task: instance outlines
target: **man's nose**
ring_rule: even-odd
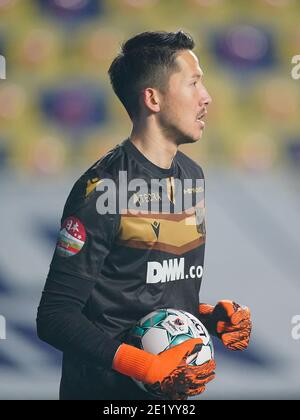
[[[207,106],[212,103],[212,98],[206,89],[204,89],[203,98],[203,103]]]
[[[211,105],[212,99],[207,90],[204,86],[202,88],[200,101],[201,103],[201,105],[206,105],[207,107],[210,103]]]

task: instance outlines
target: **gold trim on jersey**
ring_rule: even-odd
[[[86,197],[93,192],[100,183],[104,181],[97,177],[87,181],[86,190]]]
[[[199,224],[199,211],[194,208],[192,212],[183,212],[179,214],[165,213],[134,214],[130,213],[122,214],[121,218],[118,243],[128,247],[143,249],[153,249],[168,252],[176,255],[180,255],[198,247],[205,242],[205,227],[204,216]],[[200,210],[204,212],[204,207]]]

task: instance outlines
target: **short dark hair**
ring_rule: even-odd
[[[181,30],[176,32],[168,32],[160,31],[140,33],[123,43],[121,47],[121,51],[113,61],[108,71],[113,89],[116,94],[124,106],[131,118],[139,114],[139,96],[141,91],[148,87],[159,88],[162,92],[166,89],[169,76],[172,71],[177,69],[175,61],[178,52],[184,50],[192,50],[195,46],[193,38],[188,34]]]

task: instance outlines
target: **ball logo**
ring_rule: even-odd
[[[180,334],[187,334],[189,330],[188,324],[182,319],[181,319],[176,315],[169,315],[162,323],[163,328],[165,328],[172,336],[176,336]]]
[[[60,231],[56,249],[58,254],[63,257],[69,257],[78,254],[84,245],[86,240],[86,232],[84,226],[78,218],[74,217],[68,217],[64,222]]]
[[[181,318],[177,318],[177,320],[176,318],[174,322],[175,324],[176,325],[180,326],[184,325],[184,322],[179,319]]]

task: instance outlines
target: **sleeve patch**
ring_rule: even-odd
[[[58,255],[65,257],[69,257],[78,254],[84,245],[86,240],[86,231],[84,226],[78,218],[71,216],[73,217],[68,217],[63,223],[59,235],[56,248]]]

